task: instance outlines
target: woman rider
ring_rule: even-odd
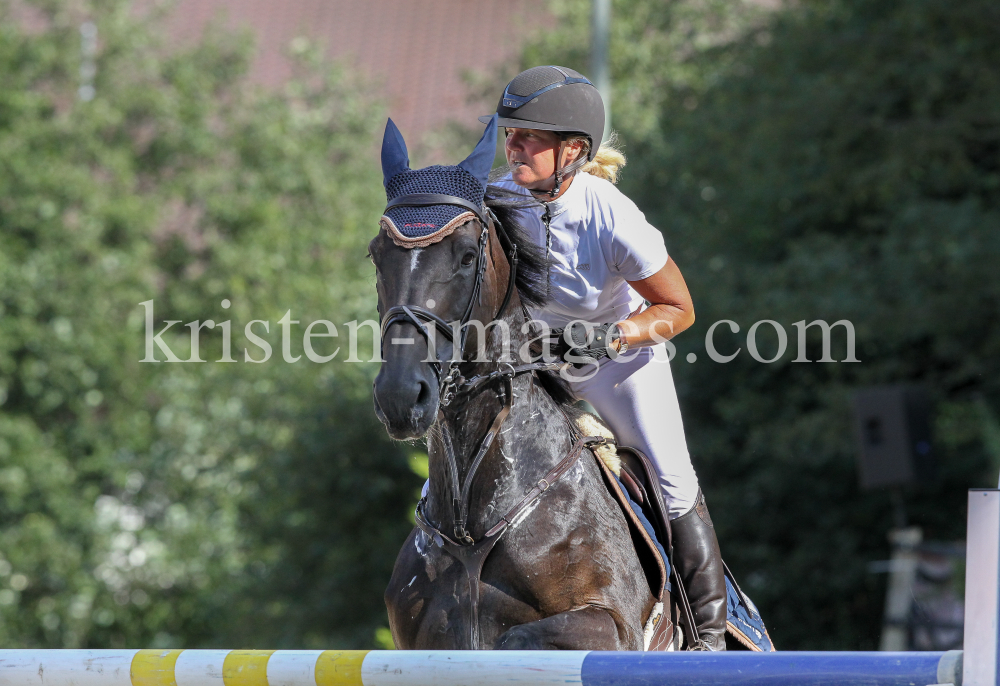
[[[621,443],[641,449],[654,461],[671,520],[675,566],[690,599],[701,641],[711,650],[725,650],[726,589],[718,544],[686,445],[678,401],[663,341],[688,328],[694,321],[693,303],[681,273],[666,251],[662,235],[646,221],[641,211],[613,185],[625,157],[610,144],[602,142],[606,114],[599,91],[581,74],[563,67],[541,66],[522,72],[507,85],[497,108],[498,125],[506,127],[506,156],[510,171],[495,184],[539,201],[525,209],[525,226],[550,253],[550,302],[532,315],[558,331],[578,320],[598,324],[588,342],[576,332],[559,336],[580,346],[559,351],[575,363],[583,355],[600,360],[595,374],[593,365],[570,384],[575,395],[593,405]]]

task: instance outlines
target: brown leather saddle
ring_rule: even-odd
[[[677,605],[673,591],[676,585],[671,583],[669,560],[665,560],[655,542],[630,504],[629,500],[639,505],[659,542],[668,555],[671,548],[670,527],[655,472],[648,457],[638,449],[625,446],[617,446],[617,453],[621,461],[621,469],[618,478],[602,460],[596,459],[609,491],[616,499],[629,525],[629,531],[652,594],[663,604],[663,613],[653,629],[653,634],[648,647],[649,651],[680,650],[680,632],[676,631],[680,609]]]
[[[625,497],[624,493],[640,507],[668,556],[672,554],[671,530],[655,471],[650,460],[640,449],[624,446],[615,446],[621,462],[621,469],[617,479],[611,470],[601,460],[597,459],[609,490],[615,497],[627,519],[634,544],[652,591],[664,605],[664,616],[655,629],[648,651],[681,650],[689,640],[685,637],[697,636],[696,623],[682,582],[675,574],[673,564],[665,566],[659,551]],[[774,651],[773,644],[756,609],[739,587],[728,567],[723,564],[726,578],[743,609],[750,608],[765,640],[751,638],[755,627],[742,622],[731,610],[726,633],[735,642],[728,642],[729,649],[739,648],[755,652]]]

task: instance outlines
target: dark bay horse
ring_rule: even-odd
[[[403,545],[385,595],[394,642],[401,649],[556,649],[643,650],[645,625],[658,602],[634,546],[624,513],[607,489],[600,468],[567,416],[566,405],[572,398],[547,366],[526,364],[520,352],[531,339],[525,307],[544,304],[547,266],[544,251],[533,244],[516,222],[517,212],[482,197],[495,148],[496,124],[491,122],[474,153],[459,166],[410,170],[402,138],[390,121],[383,146],[383,168],[390,202],[379,233],[368,247],[376,268],[383,362],[374,386],[376,412],[393,439],[428,439],[430,487],[417,512],[418,525]],[[478,197],[463,173],[479,182]],[[456,332],[455,323],[470,323],[467,327]]]

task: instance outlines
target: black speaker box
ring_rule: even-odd
[[[858,462],[861,487],[866,489],[907,485],[930,481],[934,476],[934,462],[931,450],[930,407],[926,393],[919,387],[899,385],[866,388],[856,391],[853,398],[855,435],[858,446]]]

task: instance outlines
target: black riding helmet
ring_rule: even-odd
[[[556,184],[550,195],[557,195],[563,179],[595,156],[602,141],[605,123],[605,112],[602,98],[597,88],[587,79],[576,71],[561,66],[540,66],[523,71],[507,85],[497,107],[498,126],[554,131],[561,134],[563,141],[571,134],[582,134],[588,138],[590,145],[587,158],[578,160],[565,168],[556,170]],[[485,124],[493,115],[478,118]]]

